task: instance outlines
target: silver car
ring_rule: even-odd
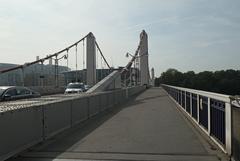
[[[67,86],[66,91],[65,89],[65,94],[77,93],[81,93],[85,91],[84,84],[82,83],[76,82],[74,83],[69,83]]]
[[[92,87],[89,85],[85,85],[84,88],[85,88],[84,91],[86,91],[90,89]]]

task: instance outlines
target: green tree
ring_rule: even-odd
[[[175,86],[179,86],[189,88],[208,91],[226,94],[233,95],[240,95],[240,71],[238,70],[234,70],[230,69],[225,71],[224,70],[212,72],[210,71],[204,71],[196,74],[194,71],[189,71],[185,73],[179,72],[178,70],[171,68],[162,73],[160,77],[155,79],[155,85],[158,86],[161,84],[166,84]]]

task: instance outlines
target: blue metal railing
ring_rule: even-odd
[[[199,102],[199,108],[200,106],[199,111],[199,122],[204,128],[208,129],[208,98],[203,96],[199,96],[200,101]]]
[[[215,93],[207,92],[198,90],[194,90],[185,88],[177,87],[166,85],[161,85],[180,107],[184,111],[200,126],[203,131],[207,133],[214,142],[223,150],[228,153],[231,153],[231,103],[230,99],[228,95],[223,95]],[[229,108],[226,111],[226,105]]]
[[[197,99],[197,95],[196,94],[192,94],[192,116],[197,122],[198,114],[198,110],[197,107],[198,109]]]
[[[182,108],[185,108],[185,92],[183,91],[181,91],[182,95],[181,96],[181,104]]]
[[[218,139],[224,146],[225,144],[225,111],[225,103],[221,101],[213,99],[211,99],[210,102],[210,106],[211,114],[210,119],[211,117],[211,131],[210,129],[211,135],[212,135]]]
[[[233,126],[232,131],[232,154],[235,161],[240,161],[240,140],[239,142],[240,138],[240,116],[239,118],[240,114],[240,101],[238,104],[235,100],[234,105],[232,105],[232,128]]]
[[[186,92],[186,111],[190,114],[191,111],[190,110],[191,101],[190,98],[190,93],[188,92]]]

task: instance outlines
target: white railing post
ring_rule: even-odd
[[[210,107],[211,109],[210,103],[210,99],[208,96],[208,133],[210,136],[211,130],[211,110]]]
[[[185,91],[184,90],[185,94],[185,101],[184,105],[185,107],[184,108],[186,112],[186,106],[187,108],[186,101],[187,103],[186,99],[186,96],[187,92]]]
[[[200,113],[199,107],[200,109],[199,104],[200,100],[199,99],[199,95],[197,95],[197,121],[199,124],[199,114],[200,116],[199,111]]]
[[[180,106],[182,106],[182,100],[183,102],[182,97],[182,91],[180,91],[181,95],[180,96]]]
[[[190,93],[190,114],[192,117],[192,93]]]
[[[232,146],[231,144],[232,140],[231,136],[232,138],[232,133],[231,120],[232,122],[231,117],[231,108],[230,99],[228,103],[227,101],[225,104],[225,120],[226,126],[225,128],[226,138],[225,142],[226,146],[226,151],[230,156],[231,154],[232,150],[231,152]]]

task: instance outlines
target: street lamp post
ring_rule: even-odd
[[[130,73],[130,86],[132,86],[132,73],[131,66],[129,70],[131,71],[129,71]],[[127,59],[129,56],[136,58],[139,56],[135,56],[131,54],[128,52],[126,54]],[[136,63],[135,59],[133,63],[134,65],[134,70],[136,70]],[[135,80],[134,85],[136,85],[136,75],[134,71],[134,78],[135,76],[134,82]]]
[[[139,68],[139,62],[140,64],[139,59],[139,58],[143,56],[148,56],[148,54],[135,56],[131,54],[128,52],[126,54],[127,59],[129,56],[136,58],[134,60],[134,70],[136,70],[136,68]],[[138,85],[140,77],[140,71],[139,70],[141,69],[138,69],[135,74],[135,85]],[[131,69],[130,67],[130,78],[132,76]]]

